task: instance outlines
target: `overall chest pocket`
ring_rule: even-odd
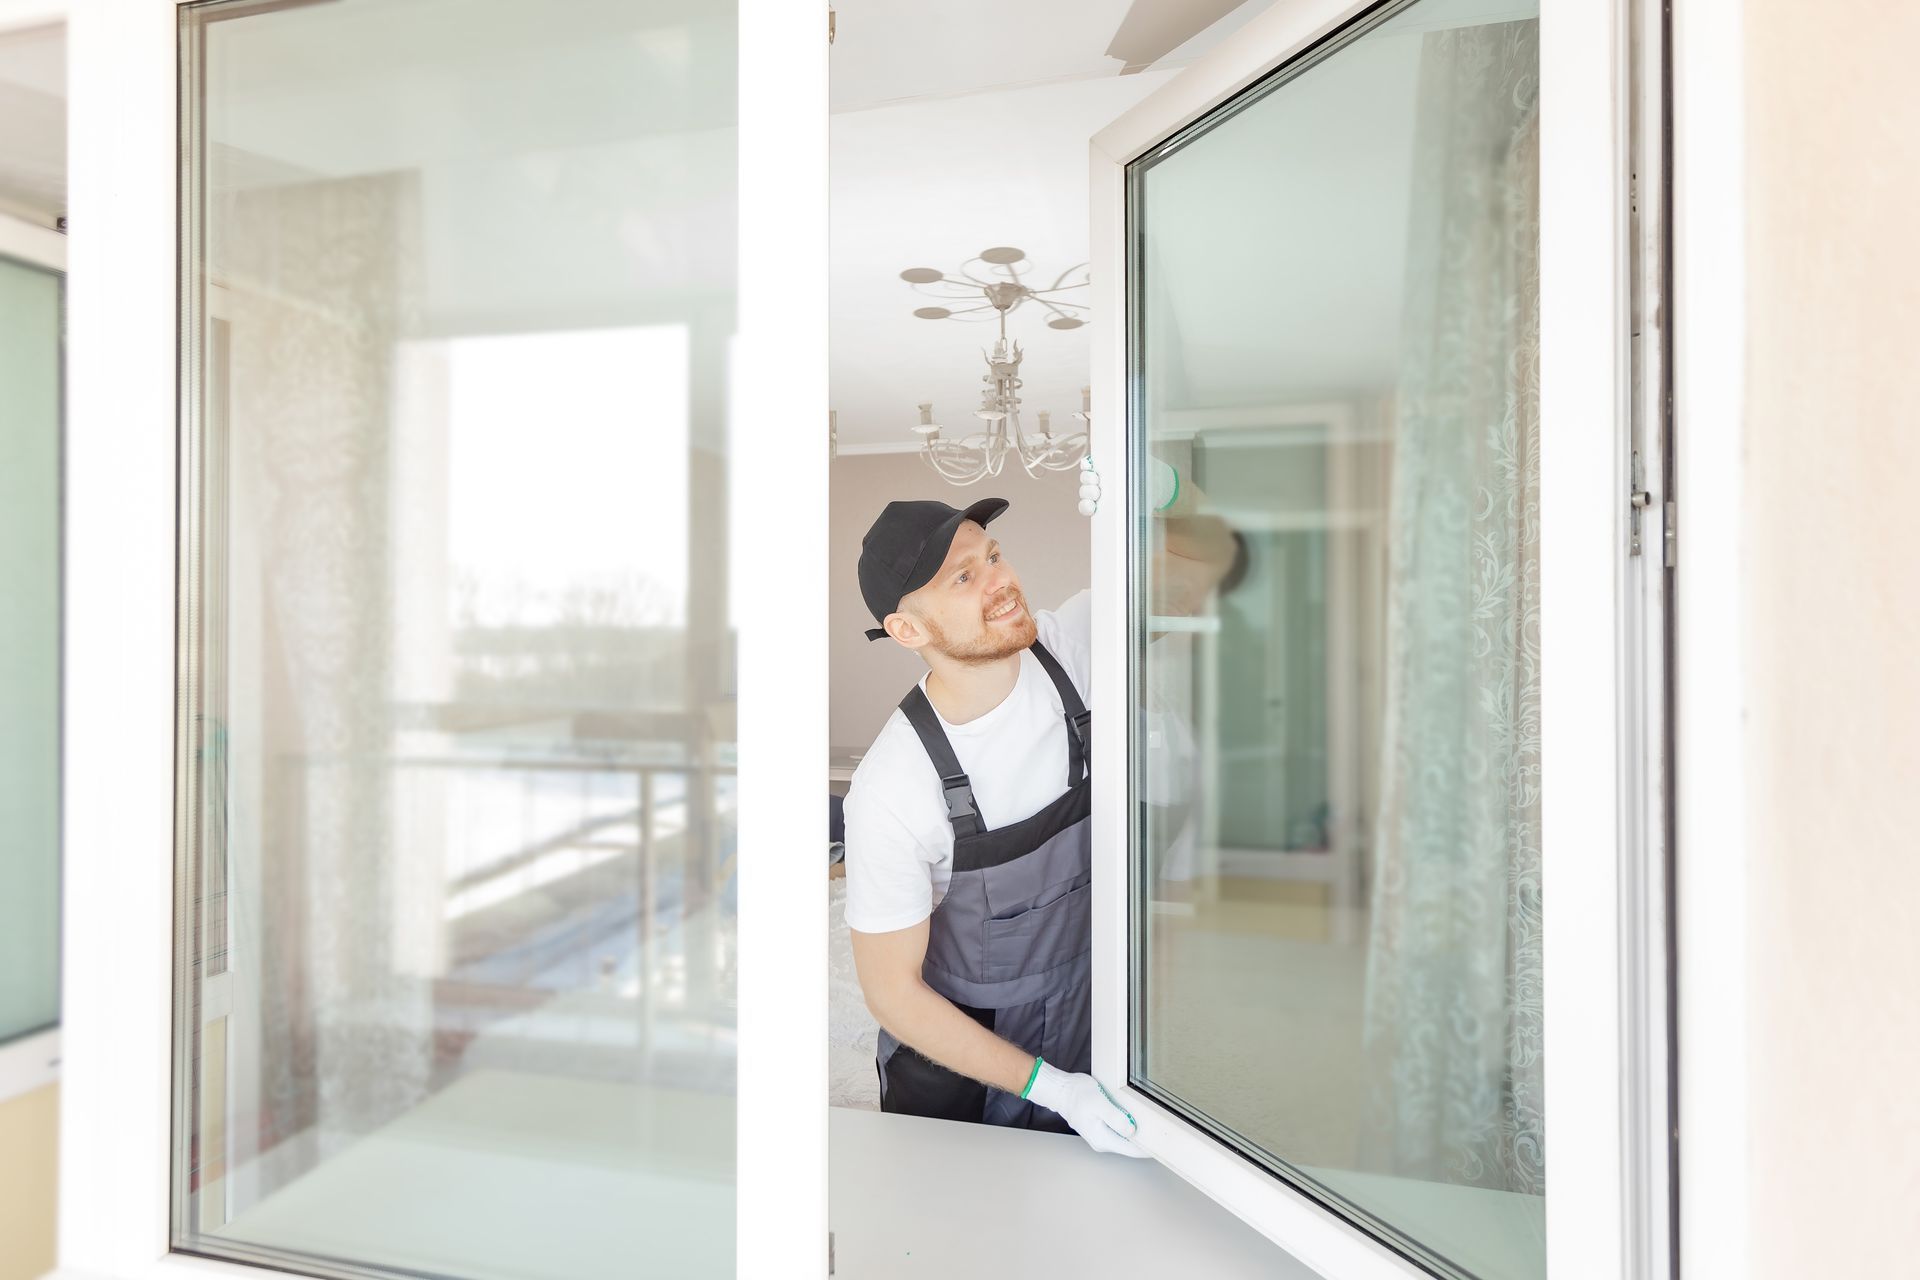
[[[982,976],[984,981],[1003,981],[1051,969],[1090,951],[1091,879],[1015,915],[986,920]]]

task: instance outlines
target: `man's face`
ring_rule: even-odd
[[[900,611],[911,615],[926,633],[928,648],[965,663],[989,663],[1031,647],[1037,637],[1037,629],[1021,590],[1018,578],[997,544],[978,523],[965,520],[956,533],[940,572],[930,582],[901,601]]]

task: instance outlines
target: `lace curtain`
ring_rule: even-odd
[[[1537,23],[1526,21],[1453,29],[1423,37],[1389,538],[1386,705],[1368,957],[1365,1032],[1368,1110],[1366,1165],[1386,1174],[1544,1194],[1540,872],[1538,105]]]
[[[425,925],[403,877],[409,861],[394,845],[396,810],[392,769],[390,553],[393,353],[419,285],[411,277],[419,195],[412,175],[395,174],[244,189],[223,198],[212,255],[231,282],[233,511],[236,594],[234,697],[258,722],[236,739],[259,759],[235,758],[236,812],[257,811],[259,849],[237,849],[235,908],[242,953],[259,960],[240,980],[258,988],[260,1097],[257,1135],[245,1124],[236,1136],[240,1160],[296,1138],[316,1139],[321,1156],[416,1105],[427,1093],[435,1046],[429,972],[407,948]],[[300,1172],[315,1153],[295,1153],[270,1167]]]

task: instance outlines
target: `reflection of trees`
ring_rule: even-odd
[[[462,571],[453,583],[455,701],[627,706],[675,704],[685,697],[686,629],[678,609],[681,595],[642,573],[581,577],[558,589],[536,587],[521,579],[479,581],[476,575]]]
[[[666,586],[650,575],[632,571],[607,574],[577,575],[560,588],[535,586],[520,575],[509,576],[490,571],[484,577],[470,569],[456,569],[451,586],[454,626],[461,629],[483,626],[614,626],[639,627],[677,622],[684,592]]]

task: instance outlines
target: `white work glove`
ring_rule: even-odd
[[[1101,1085],[1089,1074],[1063,1072],[1038,1059],[1037,1069],[1022,1097],[1061,1115],[1094,1150],[1144,1158],[1149,1154],[1130,1141],[1137,1129],[1133,1118],[1109,1096]]]
[[[1101,483],[1090,456],[1084,456],[1080,463],[1078,499],[1077,509],[1081,515],[1090,517],[1096,513],[1101,493]]]
[[[1150,508],[1157,513],[1168,510],[1179,497],[1181,486],[1179,474],[1173,466],[1160,459],[1149,457],[1148,462]],[[1081,458],[1079,477],[1078,510],[1081,515],[1090,517],[1096,513],[1102,493],[1101,481],[1090,456]]]
[[[1181,483],[1177,470],[1170,464],[1161,459],[1149,457],[1148,466],[1151,509],[1157,513],[1165,510],[1173,505],[1180,493]]]

